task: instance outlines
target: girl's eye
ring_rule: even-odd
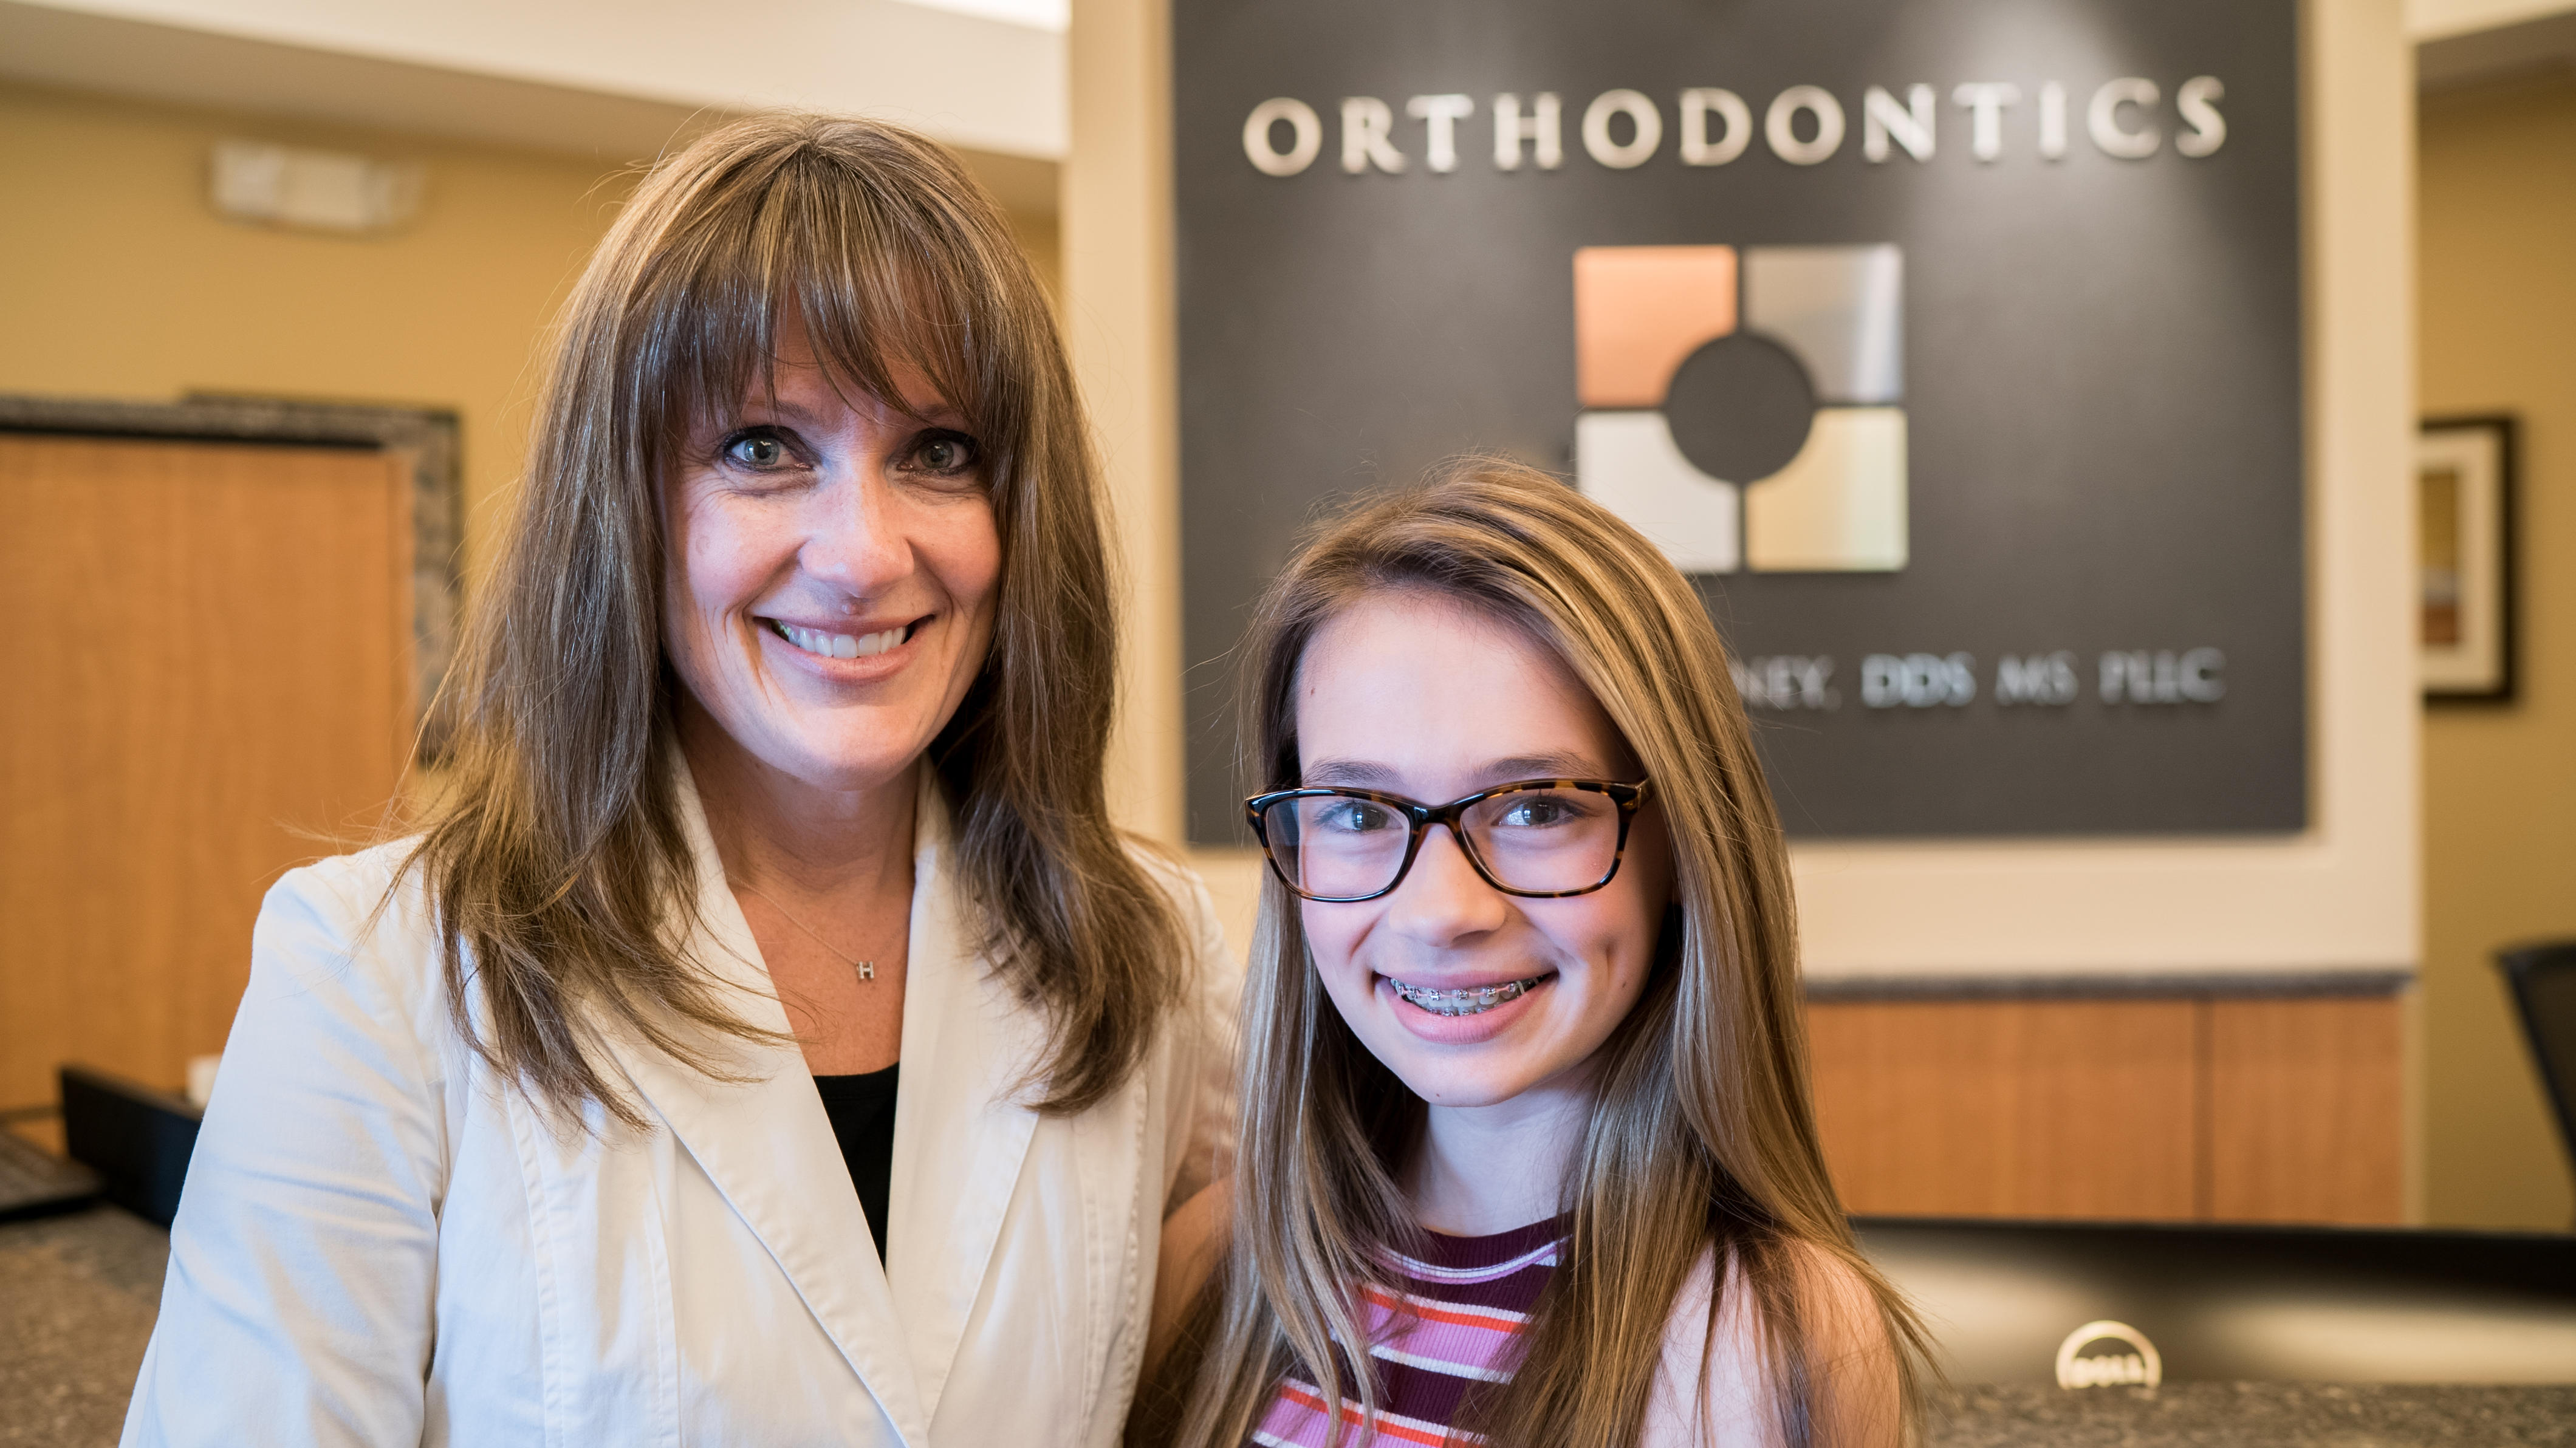
[[[765,471],[780,468],[789,462],[790,454],[782,438],[766,433],[749,433],[734,437],[726,443],[723,452],[727,460],[748,469]]]
[[[972,438],[953,432],[935,432],[924,437],[915,448],[913,461],[920,470],[941,476],[953,476],[971,471],[979,460],[979,448]]]
[[[1382,806],[1367,801],[1342,800],[1333,802],[1321,821],[1325,828],[1349,834],[1369,833],[1387,828],[1391,821],[1391,812]]]
[[[1567,823],[1577,817],[1580,812],[1569,801],[1557,796],[1540,794],[1525,796],[1512,802],[1503,814],[1501,823],[1508,827],[1543,828]]]

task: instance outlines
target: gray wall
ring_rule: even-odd
[[[1740,659],[1832,658],[1828,685],[1754,710],[1771,779],[1793,832],[1837,836],[2289,831],[2306,822],[2296,24],[2290,3],[2205,0],[1613,0],[1576,6],[1527,0],[1176,0],[1174,29],[1191,837],[1238,842],[1230,656],[1249,605],[1323,507],[1465,449],[1501,451],[1570,476],[1576,400],[1570,258],[1586,245],[1895,243],[1903,249],[1911,528],[1908,566],[1894,574],[1711,574],[1697,582]],[[1779,90],[1820,85],[1840,99],[1850,132],[1830,161],[1793,167],[1760,140],[1723,167],[1689,168],[1676,157],[1674,98],[1684,86],[1726,86],[1762,113]],[[2222,653],[2223,698],[2141,704],[2101,696],[2104,653]],[[1663,149],[1642,167],[1613,171],[1585,155],[1578,122],[1593,96],[1619,86],[1655,97],[1666,119]],[[1939,148],[1929,161],[1863,159],[1863,87],[1936,87]],[[1489,102],[1502,91],[1562,96],[1565,162],[1555,170],[1495,168]],[[1872,709],[1861,698],[1866,656],[1972,655],[1973,700]],[[1241,132],[1255,105],[1299,97],[1323,117],[1322,156],[1293,177],[1265,176],[1246,159]],[[2086,101],[2106,79],[2152,78],[2161,146],[2144,160],[2107,156],[2087,138]],[[1402,174],[1344,174],[1339,109],[1346,96],[1384,98],[1411,166]],[[2201,159],[2177,154],[2176,88],[2203,74],[2224,81],[2225,144]],[[1998,703],[2000,659],[2071,653],[2076,695],[2062,705]],[[1408,96],[1471,94],[1455,173],[1430,174]],[[1978,161],[1954,86],[2015,81],[1996,160]],[[2051,79],[2069,92],[2069,148],[2059,161],[2038,155],[2036,93]]]

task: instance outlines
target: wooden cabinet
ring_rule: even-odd
[[[0,898],[0,1108],[52,1102],[57,1064],[76,1059],[175,1088],[189,1056],[220,1050],[248,973],[251,925],[266,887],[289,865],[343,849],[375,828],[398,785],[413,727],[413,490],[404,461],[379,449],[0,434],[0,636],[8,673],[0,700]]]
[[[1821,1000],[1809,1004],[1815,1097],[1828,1157],[1848,1208],[1859,1213],[2127,1219],[2396,1223],[2403,1214],[2400,998],[2378,996]]]

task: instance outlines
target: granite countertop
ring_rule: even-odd
[[[162,1229],[114,1207],[96,1207],[77,1213],[0,1226],[0,1448],[85,1448],[116,1443],[130,1392],[155,1320],[168,1254],[168,1236]]]
[[[1968,1386],[1934,1395],[1925,1448],[2449,1448],[2576,1448],[2576,1387],[2363,1386],[2273,1383],[2170,1383],[2158,1389],[2100,1388],[2071,1392],[2044,1385]],[[65,1216],[0,1226],[0,1448],[82,1448],[115,1444],[131,1387],[153,1324],[168,1253],[167,1233],[116,1208],[101,1207]]]
[[[2277,1448],[2540,1448],[2544,1445],[2576,1445],[2576,1386],[2517,1387],[2247,1383],[2169,1383],[2157,1389],[2114,1387],[2070,1391],[2043,1384],[1963,1387],[1935,1395],[1927,1425],[1926,1448]]]

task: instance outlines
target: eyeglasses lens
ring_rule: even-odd
[[[1353,796],[1321,795],[1280,800],[1267,807],[1264,818],[1268,847],[1283,876],[1306,895],[1338,899],[1373,894],[1387,887],[1402,868],[1411,826],[1405,814],[1383,803]]]
[[[1586,890],[1599,882],[1610,870],[1618,854],[1620,811],[1610,796],[1586,790],[1526,790],[1493,796],[1469,808],[1465,820],[1476,853],[1493,875],[1508,888],[1543,893]]]
[[[1619,808],[1608,795],[1586,790],[1530,789],[1495,795],[1467,808],[1462,821],[1469,847],[1495,879],[1511,890],[1547,895],[1593,888],[1611,871],[1619,849]],[[1411,823],[1400,809],[1363,797],[1335,794],[1282,799],[1268,806],[1263,816],[1269,850],[1284,876],[1311,897],[1346,898],[1374,895],[1392,886],[1403,869]]]

